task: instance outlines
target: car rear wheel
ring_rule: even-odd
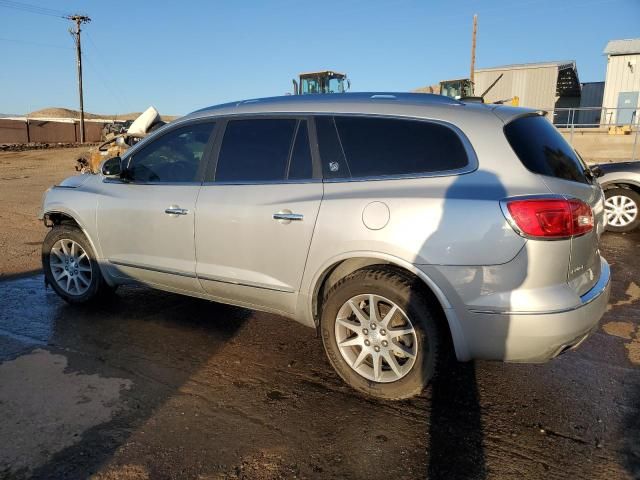
[[[640,223],[639,209],[640,207],[640,195],[633,190],[626,188],[615,188],[605,191],[605,213],[607,217],[607,230],[615,232],[628,232],[637,228]]]
[[[322,306],[321,327],[324,346],[330,361],[343,380],[356,389],[374,397],[391,400],[408,398],[420,393],[434,375],[440,344],[440,332],[432,312],[432,308],[418,281],[409,275],[395,269],[383,266],[376,266],[359,270],[342,279],[327,292]]]
[[[45,238],[42,248],[42,261],[45,277],[47,282],[61,298],[70,303],[84,303],[112,293],[114,289],[108,285],[103,278],[94,253],[88,240],[80,229],[72,225],[57,225],[52,228]]]

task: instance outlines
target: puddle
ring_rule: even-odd
[[[66,371],[67,358],[38,348],[30,353],[0,364],[0,438],[8,441],[0,442],[0,472],[5,473],[29,471],[45,463],[56,453],[81,440],[83,432],[92,427],[109,421],[120,406],[121,391],[131,388],[132,383],[129,379],[109,378]]]

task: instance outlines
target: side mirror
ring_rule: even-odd
[[[120,176],[122,173],[122,161],[120,157],[116,156],[109,159],[105,161],[102,165],[101,171],[104,176],[111,177]]]

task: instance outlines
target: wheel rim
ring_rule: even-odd
[[[394,382],[407,375],[415,363],[418,350],[418,344],[416,332],[408,316],[398,305],[384,297],[372,294],[361,294],[353,297],[343,304],[336,317],[335,330],[337,345],[343,358],[352,369],[366,379],[382,383]]]
[[[629,197],[622,195],[615,195],[605,199],[605,209],[608,224],[615,227],[624,227],[629,225],[636,220],[638,213],[638,206],[635,201]]]
[[[91,260],[81,245],[73,240],[69,239],[61,239],[56,242],[51,249],[49,257],[49,262],[53,278],[57,285],[67,294],[77,296],[84,294],[88,289],[91,283],[92,275],[92,269]]]

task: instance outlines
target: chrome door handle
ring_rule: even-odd
[[[276,220],[281,221],[284,223],[288,223],[292,221],[303,221],[303,215],[290,212],[291,211],[282,211],[273,214],[273,219]]]
[[[171,207],[165,209],[165,213],[171,215],[186,215],[190,212],[189,211],[188,209],[184,209],[176,206],[169,206]]]

